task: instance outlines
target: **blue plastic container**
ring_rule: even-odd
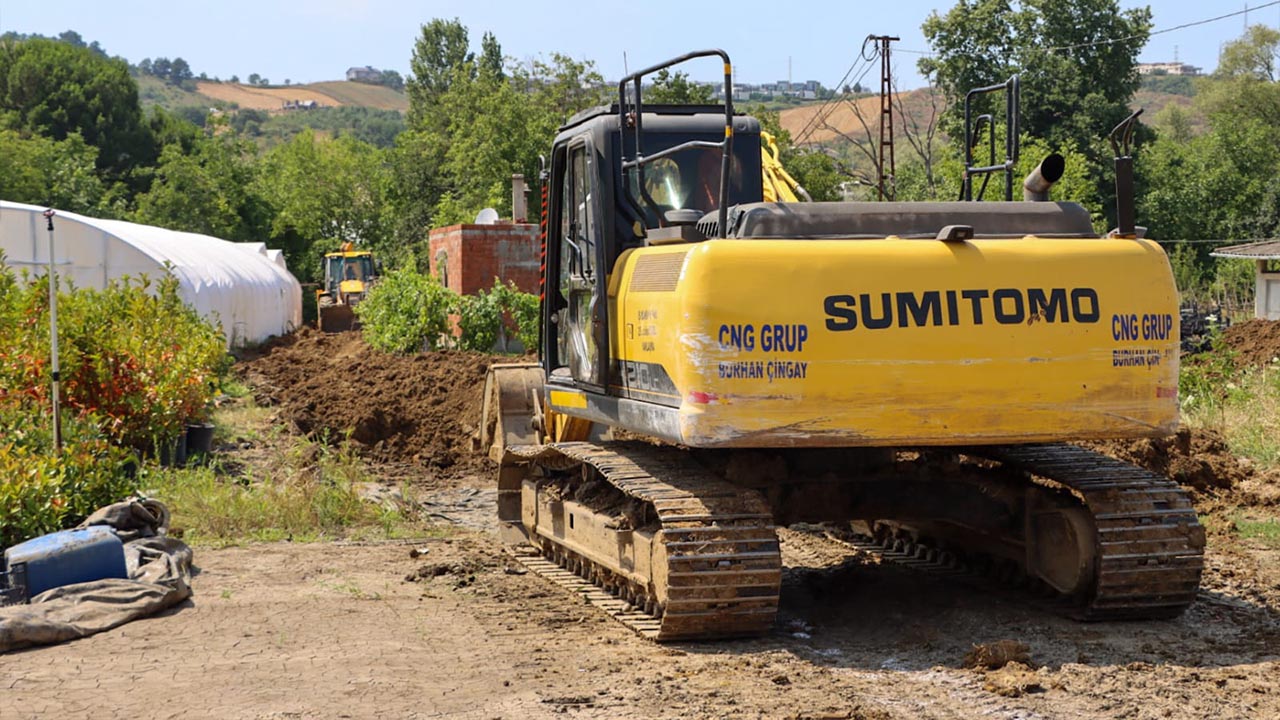
[[[18,591],[15,601],[24,602],[46,590],[66,585],[108,578],[127,578],[127,573],[123,545],[112,529],[105,526],[93,526],[57,532],[38,537],[7,549],[4,554],[4,562],[11,586]]]

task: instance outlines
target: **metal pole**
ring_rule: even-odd
[[[54,251],[54,226],[53,219],[56,213],[53,209],[47,209],[43,214],[47,221],[48,241],[48,268],[50,316],[53,430],[55,453],[60,455],[62,447],[62,438],[59,406],[60,396],[60,374],[57,323],[57,278]]]

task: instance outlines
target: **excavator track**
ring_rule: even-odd
[[[1070,444],[976,448],[965,453],[994,460],[1072,493],[1082,502],[1095,529],[1092,581],[1084,592],[1063,596],[1006,559],[945,548],[886,524],[876,524],[871,535],[839,533],[829,535],[832,539],[895,564],[938,575],[949,576],[980,587],[993,581],[1040,606],[1083,620],[1094,621],[1175,617],[1195,600],[1203,568],[1204,530],[1186,493],[1174,483],[1144,469]]]
[[[771,512],[761,496],[689,466],[687,455],[678,450],[633,443],[566,442],[539,446],[507,446],[502,463],[504,471],[519,469],[523,533],[543,558],[516,555],[532,571],[579,593],[646,638],[662,641],[754,636],[769,632],[774,624],[781,582],[781,555]],[[556,498],[552,489],[558,479],[584,477],[590,474],[607,482],[612,488],[645,505],[656,524],[646,528],[629,528],[604,511],[587,508],[595,517],[583,518],[584,506]],[[614,554],[606,551],[611,544],[623,549]],[[648,557],[631,558],[626,550]]]
[[[1189,496],[1175,483],[1142,468],[1067,443],[978,449],[977,454],[1067,488],[1084,502],[1095,526],[1095,579],[1092,589],[1082,597],[1071,613],[1084,620],[1105,620],[1173,617],[1183,612],[1196,598],[1204,565],[1203,551],[1207,540]]]

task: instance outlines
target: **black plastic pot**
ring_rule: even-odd
[[[211,452],[214,433],[214,425],[206,423],[188,425],[186,432],[186,445],[188,458],[192,460],[203,459]]]

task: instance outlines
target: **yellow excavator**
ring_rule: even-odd
[[[325,254],[323,261],[323,283],[316,291],[317,319],[319,329],[325,332],[342,332],[358,327],[358,321],[352,308],[363,299],[378,276],[378,268],[371,251],[355,250],[353,243],[342,243],[339,251]]]
[[[1169,435],[1179,420],[1177,293],[1166,255],[1134,225],[1130,118],[1115,131],[1118,229],[1100,237],[1082,205],[1048,201],[1049,187],[1063,174],[1063,158],[1052,154],[1024,181],[1024,200],[1012,201],[1017,145],[1017,79],[970,94],[1005,94],[1005,159],[978,163],[968,142],[963,197],[957,202],[794,202],[770,197],[759,122],[733,111],[729,57],[708,49],[648,68],[621,80],[616,104],[578,113],[561,128],[551,151],[539,363],[493,366],[487,378],[480,442],[498,468],[500,531],[528,566],[579,591],[641,634],[661,641],[753,635],[771,631],[778,606],[782,567],[777,526],[824,522],[921,562],[973,569],[1035,590],[1080,619],[1161,618],[1179,614],[1195,599],[1206,537],[1186,492],[1160,476],[1068,443]],[[643,105],[642,77],[701,56],[724,60],[724,106]],[[975,202],[983,197],[990,176],[1004,175],[1005,202]],[[971,139],[991,115],[965,124]]]

